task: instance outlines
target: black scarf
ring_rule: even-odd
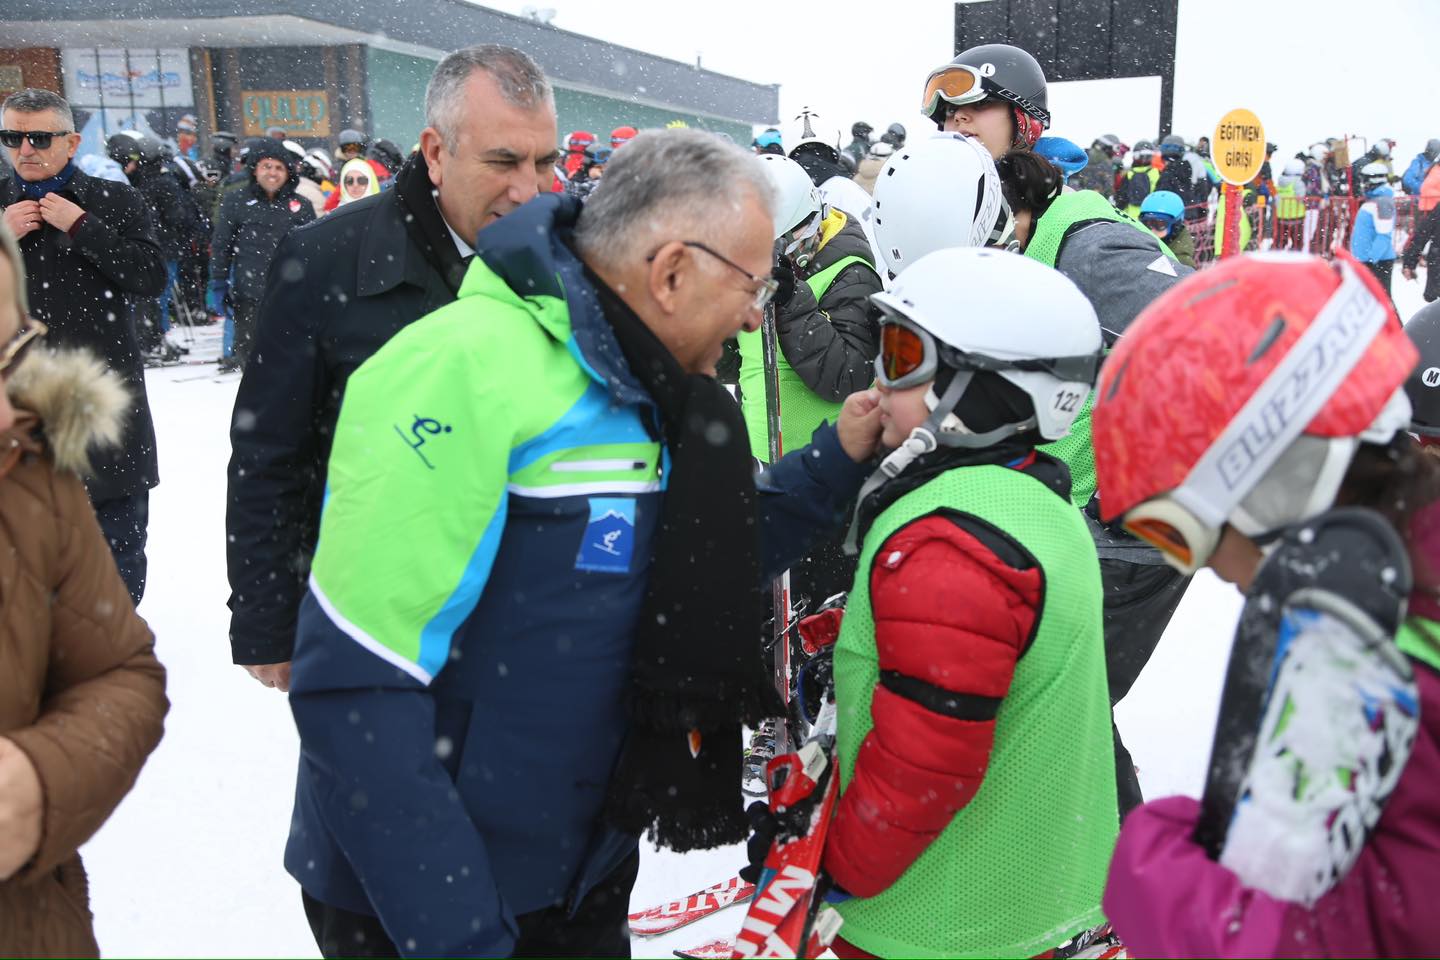
[[[740,727],[784,711],[764,664],[755,596],[759,586],[759,537],[753,467],[745,424],[735,401],[713,377],[686,374],[668,350],[616,294],[586,270],[630,369],[656,403],[671,464],[650,565],[646,596],[635,631],[628,707],[630,727],[611,784],[606,816],[613,825],[632,833],[648,832],[653,841],[680,852],[742,841],[749,832],[739,790],[742,758]],[[699,755],[691,755],[689,731],[700,731]]]
[[[393,189],[401,206],[410,215],[404,219],[405,228],[411,240],[429,263],[435,267],[452,293],[458,292],[468,266],[458,252],[433,194],[434,188],[428,176],[428,167],[421,152],[416,151],[401,168],[394,181]],[[476,237],[464,238],[472,246],[476,241]]]

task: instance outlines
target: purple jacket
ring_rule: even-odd
[[[1192,838],[1199,813],[1199,802],[1187,797],[1171,797],[1142,805],[1127,816],[1119,836],[1103,900],[1104,910],[1132,957],[1267,957],[1434,956],[1440,937],[1440,913],[1434,898],[1440,887],[1440,673],[1413,659],[1421,701],[1421,725],[1408,764],[1360,857],[1340,883],[1309,909],[1246,887],[1227,868],[1210,860]]]

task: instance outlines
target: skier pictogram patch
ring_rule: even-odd
[[[575,569],[594,572],[629,573],[635,542],[634,530],[636,502],[633,498],[596,497],[590,499],[590,517],[582,538],[575,564]]]

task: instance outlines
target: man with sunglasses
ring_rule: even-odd
[[[82,346],[92,351],[126,381],[132,400],[121,445],[93,454],[94,475],[87,481],[87,488],[130,594],[137,604],[145,591],[148,491],[158,483],[154,430],[145,389],[144,371],[133,313],[135,301],[160,295],[169,281],[162,252],[155,239],[148,207],[140,193],[127,185],[92,179],[72,162],[80,142],[69,103],[50,91],[27,89],[11,95],[0,108],[0,143],[15,172],[0,182],[0,201],[5,222],[18,238],[24,258],[32,313],[49,327],[49,342],[58,347]]]

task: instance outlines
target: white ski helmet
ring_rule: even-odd
[[[940,133],[912,142],[892,156],[879,173],[873,191],[874,229],[876,242],[891,274],[899,276],[907,267],[933,251],[956,247],[978,247],[1007,240],[1011,225],[995,163],[980,141],[955,133]]]
[[[1303,175],[1305,168],[1305,163],[1299,157],[1294,157],[1286,162],[1283,171],[1283,175],[1297,177]]]
[[[937,250],[914,263],[887,290],[870,296],[884,316],[882,321],[920,330],[925,335],[925,362],[897,382],[885,368],[885,350],[875,363],[879,379],[902,386],[932,380],[939,363],[957,371],[942,395],[926,394],[932,417],[917,431],[931,434],[918,444],[980,448],[1035,428],[1047,441],[1065,437],[1092,388],[1102,355],[1102,337],[1095,309],[1074,283],[1056,270],[1013,252],[972,247]],[[1035,408],[1033,418],[979,435],[972,433],[954,412],[974,372],[992,371],[1025,391]]]
[[[1389,170],[1384,163],[1376,161],[1365,165],[1360,171],[1361,178],[1366,188],[1372,188],[1387,185],[1389,176]]]
[[[759,154],[754,161],[760,164],[772,186],[775,194],[774,219],[774,235],[777,240],[809,221],[809,231],[802,231],[807,238],[816,230],[826,214],[819,190],[799,163],[786,157],[773,154]]]

